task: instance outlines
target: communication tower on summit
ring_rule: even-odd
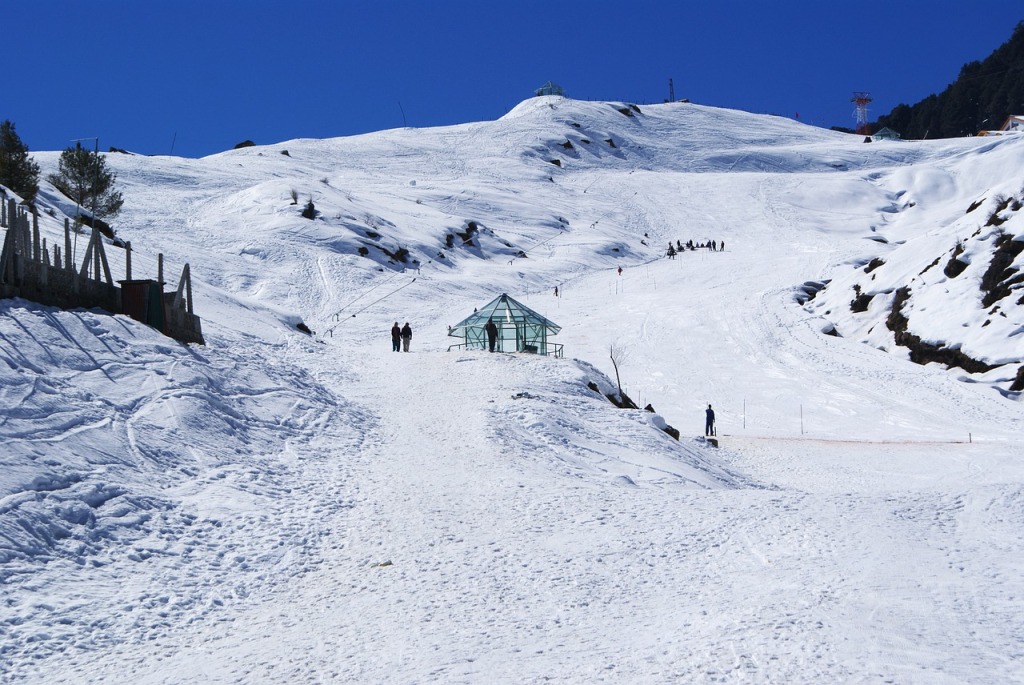
[[[856,105],[855,115],[856,121],[856,133],[863,135],[870,135],[870,129],[868,121],[868,109],[867,105],[873,100],[868,92],[862,92],[856,91],[851,99]]]

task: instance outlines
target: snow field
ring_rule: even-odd
[[[185,348],[124,317],[54,310],[21,301],[0,303],[0,547],[4,616],[0,618],[0,666],[11,682],[759,682],[1021,682],[1022,473],[1019,402],[954,370],[910,364],[849,311],[843,284],[889,236],[887,280],[918,272],[943,240],[914,242],[915,235],[949,226],[1020,157],[1015,141],[871,145],[776,118],[683,105],[645,107],[628,117],[611,104],[531,99],[497,122],[250,148],[199,160],[110,156],[128,190],[122,229],[149,270],[164,251],[170,275],[189,261],[208,346]],[[567,360],[452,350],[446,328],[504,291],[561,325]],[[617,410],[586,386],[613,387],[609,345],[619,346],[625,390],[659,414]],[[662,258],[669,240],[725,240],[727,248]],[[394,320],[413,322],[412,353],[391,353],[386,331]],[[801,307],[794,301],[800,283],[831,279],[842,286]],[[708,402],[717,408],[720,450],[698,438]],[[293,187],[322,212],[314,223],[300,218],[288,194]],[[444,245],[471,220],[482,225],[472,245]],[[419,263],[390,264],[379,247],[406,247]],[[678,443],[656,428],[663,421],[683,431]],[[301,319],[318,332],[311,338],[294,331]],[[831,322],[847,337],[822,335]]]

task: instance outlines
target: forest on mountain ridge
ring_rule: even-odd
[[[1009,115],[1024,115],[1024,20],[1017,25],[1010,39],[982,61],[973,61],[963,66],[957,79],[940,94],[933,94],[913,105],[899,104],[887,115],[882,115],[872,126],[873,132],[885,127],[895,130],[905,139],[924,139],[949,138],[974,135],[983,130],[998,130]]]

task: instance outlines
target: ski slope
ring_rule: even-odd
[[[928,302],[921,326],[968,332],[975,353],[1007,365],[985,375],[912,363],[884,332],[883,291],[967,235],[962,207],[1012,189],[1024,149],[1021,138],[874,144],[782,119],[678,103],[645,107],[536,97],[497,121],[437,129],[402,129],[343,139],[290,141],[197,159],[109,155],[127,197],[117,234],[132,241],[134,272],[154,271],[158,251],[173,270],[188,261],[207,345],[184,347],[125,317],[0,301],[0,592],[0,669],[9,682],[382,682],[461,683],[878,682],[923,683],[1021,682],[1024,508],[1021,404],[1006,382],[1023,360],[1021,309],[1004,300],[1002,323],[957,291],[957,307]],[[450,349],[447,328],[504,291],[560,325],[566,359]],[[850,313],[846,291],[868,260],[885,253],[875,311]],[[657,412],[619,410],[587,386],[614,390],[613,346],[625,391]],[[395,320],[414,327],[411,353],[391,353],[388,331]],[[665,259],[668,241],[725,241],[725,251],[695,250]],[[698,438],[709,402],[718,416],[719,449]],[[831,280],[809,304],[796,302],[801,283]],[[60,213],[40,218],[44,233],[58,235]],[[1006,233],[1024,232],[1020,216],[1007,209]],[[36,153],[44,172],[56,166],[57,153]],[[308,198],[320,213],[314,222],[298,216]],[[679,442],[658,429],[666,422],[682,431]],[[67,211],[45,187],[44,201]],[[121,253],[107,248],[116,273]]]

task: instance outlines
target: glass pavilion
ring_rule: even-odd
[[[496,350],[506,352],[516,351],[562,357],[562,345],[550,342],[548,338],[558,333],[562,328],[504,293],[448,330],[449,336],[463,339],[464,343],[454,344],[448,348],[488,349],[485,327],[489,319],[493,320],[498,330]]]
[[[541,96],[556,95],[561,96],[565,95],[563,88],[549,80],[541,87],[535,90],[535,96]]]

